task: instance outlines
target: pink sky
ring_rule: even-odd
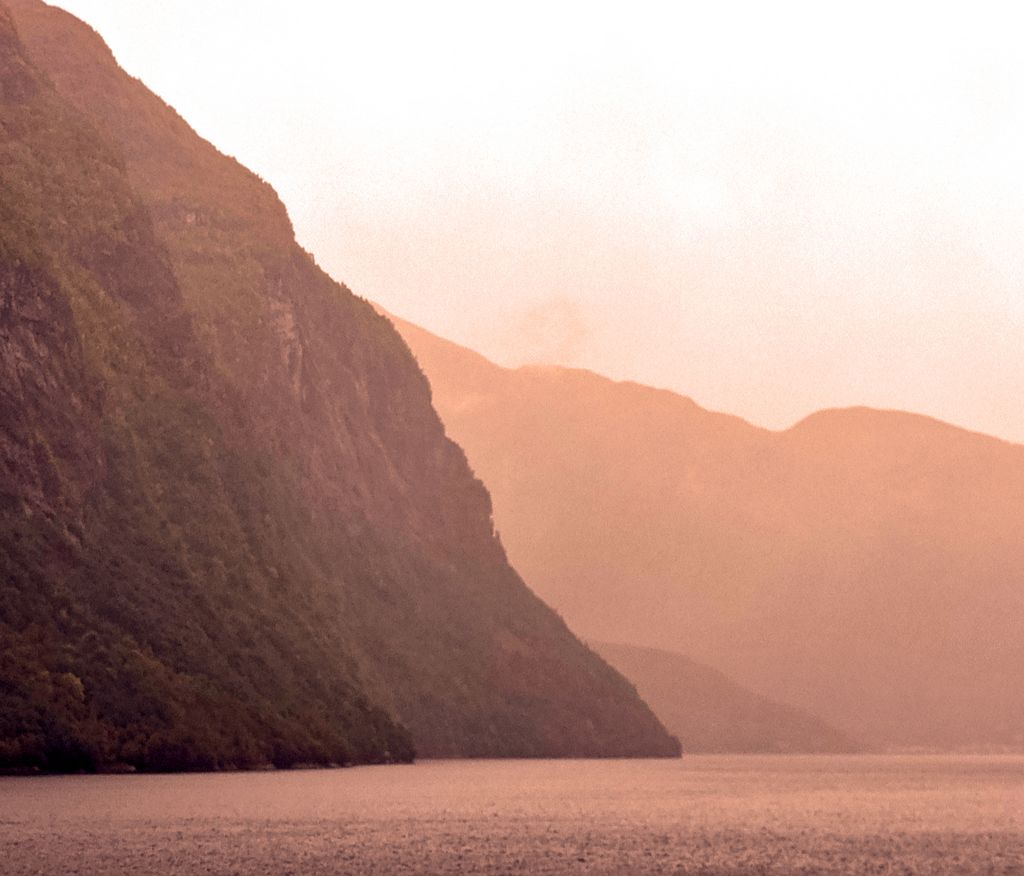
[[[1002,5],[959,13],[936,3],[893,5],[765,4],[346,4],[301,0],[288,4],[215,0],[67,0],[62,4],[98,28],[125,67],[171,103],[205,136],[271,181],[289,207],[299,238],[331,274],[394,312],[510,366],[529,361],[558,362],[670,388],[763,425],[783,428],[818,408],[858,404],[914,410],[1017,441],[1024,441],[1024,71],[1017,43],[1022,27]]]

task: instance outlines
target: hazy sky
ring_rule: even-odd
[[[760,424],[783,428],[817,408],[858,404],[914,410],[1024,442],[1024,24],[1008,4],[558,3],[227,2],[223,0],[66,0],[61,4],[100,29],[123,65],[176,107],[199,132],[271,181],[289,207],[300,240],[332,275],[396,313],[506,364],[548,360],[671,388]]]

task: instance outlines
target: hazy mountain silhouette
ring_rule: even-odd
[[[493,531],[489,497],[431,408],[428,386],[391,324],[329,277],[296,245],[285,209],[269,186],[198,137],[168,106],[119,69],[101,38],[74,17],[35,0],[11,0],[0,7],[0,590],[0,765],[79,770],[117,761],[157,769],[408,759],[414,748],[428,755],[667,755],[679,749],[625,680],[579,642],[512,570]]]
[[[677,651],[709,663],[751,688],[819,715],[847,733],[883,746],[1024,745],[1024,448],[916,415],[864,409],[823,411],[780,434],[757,428],[740,419],[706,411],[684,396],[571,369],[540,366],[508,370],[400,320],[398,324],[431,382],[436,408],[494,498],[496,524],[513,563],[581,635],[596,641],[625,641]]]
[[[661,650],[622,644],[590,643],[597,652],[636,685],[638,691],[669,731],[679,738],[687,753],[847,753],[859,751],[859,746],[847,736],[806,712],[771,700],[743,688],[718,671],[681,655]]]

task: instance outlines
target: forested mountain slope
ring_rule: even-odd
[[[678,749],[629,684],[581,644],[512,570],[492,529],[490,498],[433,412],[428,384],[390,323],[323,273],[296,244],[285,209],[268,185],[200,139],[174,111],[119,68],[99,36],[72,16],[35,0],[0,3],[0,415],[0,766],[75,770],[125,762],[144,770],[409,759],[415,750],[426,755],[672,755]]]

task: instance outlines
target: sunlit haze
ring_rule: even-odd
[[[116,0],[65,0],[62,5],[99,29],[123,65],[179,110],[200,133],[272,182],[290,210],[300,241],[333,276],[392,311],[509,366],[534,360],[574,365],[677,390],[709,406],[780,429],[819,408],[860,404],[916,411],[1024,442],[1024,69],[1019,46],[1022,22],[1005,8],[938,4],[431,4]]]

